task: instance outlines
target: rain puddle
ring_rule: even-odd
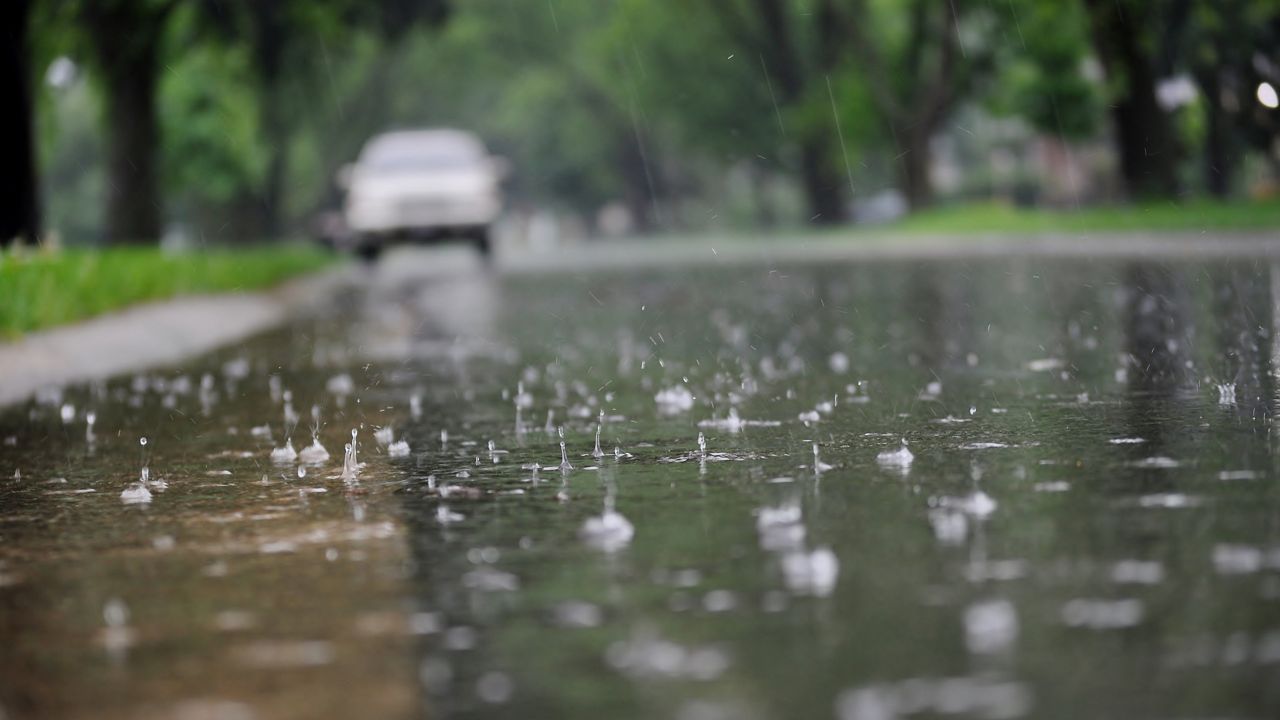
[[[1138,264],[993,260],[536,275],[432,274],[430,258],[405,257],[424,266],[411,284],[387,285],[374,274],[314,317],[179,367],[45,392],[0,414],[0,715],[7,717],[183,718],[457,716],[467,717],[886,718],[1272,717],[1280,713],[1280,559],[1271,422],[1276,386],[1278,268],[1259,262]]]

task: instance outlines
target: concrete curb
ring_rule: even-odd
[[[174,364],[270,328],[313,306],[352,274],[350,265],[289,281],[271,290],[251,293],[187,296],[135,306],[76,324],[33,333],[11,343],[0,344],[0,406],[24,401],[41,388],[104,379],[127,372]]]

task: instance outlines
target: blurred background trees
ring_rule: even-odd
[[[303,234],[317,214],[341,201],[333,176],[371,134],[390,128],[446,125],[473,129],[512,161],[511,202],[516,218],[554,211],[585,229],[650,232],[870,221],[947,202],[990,201],[1046,206],[1273,194],[1280,163],[1280,112],[1273,106],[1280,81],[1280,7],[1272,0],[715,0],[693,3],[640,0],[406,0],[12,0],[5,4],[0,82],[13,110],[3,118],[6,167],[0,212],[0,237],[35,236],[40,219],[67,243],[154,243],[163,236],[195,242],[236,242]]]

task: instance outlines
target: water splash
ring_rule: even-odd
[[[963,616],[965,629],[966,644],[970,652],[976,654],[992,654],[1005,652],[1013,647],[1019,632],[1018,616],[1012,603],[1004,599],[995,599],[975,603],[966,608]]]
[[[394,440],[394,432],[392,427],[389,425],[375,430],[374,438],[377,443],[384,446],[390,445]]]
[[[698,449],[698,454],[705,458],[707,451],[707,445],[705,437],[703,433],[699,432],[697,439]]]
[[[346,444],[344,448],[344,461],[342,474],[342,478],[349,483],[353,483],[358,480],[359,462],[358,464],[357,451],[358,442],[357,435],[357,429],[353,428],[351,432],[351,442]]]
[[[677,385],[658,392],[654,398],[660,413],[669,415],[689,411],[693,406],[695,397],[684,385]]]
[[[284,446],[275,448],[270,452],[270,458],[273,463],[281,464],[285,464],[293,462],[298,458],[298,454],[292,445],[291,439],[287,438]]]
[[[558,434],[560,439],[559,443],[562,459],[560,466],[559,465],[561,471],[568,471],[574,469],[568,458],[566,444],[564,438],[564,429],[562,425],[558,429]]]
[[[331,394],[341,397],[351,395],[355,390],[355,385],[353,380],[349,374],[345,373],[330,377],[326,383],[326,390]]]
[[[1236,383],[1217,384],[1218,398],[1218,404],[1225,406],[1236,405]]]
[[[809,595],[817,597],[827,597],[833,593],[839,576],[839,562],[834,552],[828,547],[822,546],[807,552],[801,550],[786,553],[780,561],[787,587],[796,595]]]
[[[815,474],[819,475],[824,472],[834,469],[834,466],[824,462],[820,459],[819,452],[819,447],[816,442],[812,444],[813,462],[813,469]]]
[[[907,440],[902,438],[900,447],[895,450],[885,450],[880,452],[876,458],[877,463],[882,467],[892,469],[906,470],[909,469],[914,460],[914,454],[909,450]]]
[[[533,406],[533,396],[525,390],[523,381],[518,381],[517,386],[517,391],[514,400],[514,404],[516,408],[528,408]]]
[[[152,493],[145,483],[140,481],[129,485],[121,492],[120,498],[125,505],[148,504],[152,502]]]
[[[313,436],[313,443],[298,453],[298,459],[302,462],[310,464],[320,464],[329,460],[330,455],[320,442],[317,436]]]
[[[615,510],[616,487],[611,478],[607,486],[602,515],[588,518],[579,531],[579,537],[587,544],[605,552],[615,552],[629,545],[634,536],[634,525]]]
[[[142,455],[139,479],[124,489],[120,495],[121,502],[127,505],[148,504],[152,501],[151,485],[147,451],[148,441],[147,437],[141,437],[139,443],[142,449]],[[162,486],[156,489],[163,489]]]
[[[536,487],[540,481],[539,473],[542,467],[539,463],[535,462],[530,464],[522,466],[522,469],[530,470],[532,475],[524,480],[529,482]]]
[[[613,509],[606,509],[601,515],[587,518],[579,532],[579,537],[587,544],[606,552],[614,552],[629,545],[634,536],[634,526],[622,515]]]
[[[771,420],[750,420],[741,418],[737,409],[730,406],[726,418],[722,419],[715,418],[707,419],[698,422],[698,427],[703,428],[724,430],[734,435],[747,427],[781,427],[781,421]]]
[[[404,457],[410,455],[410,447],[404,439],[392,443],[387,446],[387,452],[390,457]]]
[[[595,444],[592,452],[592,456],[597,459],[604,458],[604,453],[600,446],[602,427],[602,422],[597,425],[597,430],[595,436]],[[603,411],[601,411],[601,416],[603,416]]]
[[[446,506],[442,504],[437,508],[436,520],[439,524],[446,525],[458,522],[465,520],[465,516],[459,513],[453,512]]]

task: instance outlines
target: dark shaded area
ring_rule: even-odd
[[[5,111],[0,114],[0,191],[0,248],[17,239],[34,242],[40,235],[40,217],[33,128],[34,116],[31,87],[33,70],[30,63],[30,16],[34,0],[13,0],[0,7],[0,97],[6,98]]]

